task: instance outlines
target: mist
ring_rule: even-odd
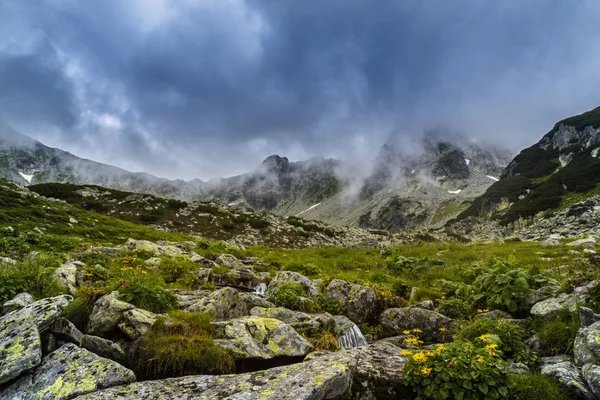
[[[471,139],[502,145],[514,152],[539,140],[558,120],[597,107],[600,76],[600,25],[596,24],[600,8],[598,1],[455,1],[401,2],[385,0],[374,4],[358,0],[314,2],[235,0],[135,0],[124,2],[116,0],[6,0],[0,3],[0,120],[47,145],[87,158],[124,168],[174,179],[215,179],[254,170],[268,155],[277,154],[295,161],[318,157],[342,159],[350,167],[339,174],[360,181],[370,174],[381,147],[392,135],[411,147],[430,129],[441,126]]]

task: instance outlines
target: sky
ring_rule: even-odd
[[[304,0],[0,0],[0,119],[20,131],[48,145],[85,157],[129,169],[171,178],[208,179],[248,172],[272,153],[298,160],[314,157],[331,157],[368,163],[390,136],[400,137],[404,143],[415,141],[425,131],[439,126],[477,140],[496,143],[517,150],[536,142],[560,119],[600,106],[600,3],[596,0]]]

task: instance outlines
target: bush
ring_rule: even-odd
[[[404,275],[412,277],[416,277],[423,272],[433,267],[445,265],[442,260],[431,260],[426,257],[420,258],[397,256],[392,255],[392,256],[386,258],[387,269],[395,276]]]
[[[504,355],[508,358],[512,357],[525,349],[524,341],[527,337],[527,333],[525,329],[518,324],[504,319],[495,320],[488,318],[475,318],[468,321],[464,321],[454,332],[457,339],[465,341],[476,341],[478,337],[487,333],[492,334],[498,338],[504,351]]]
[[[532,324],[532,329],[538,334],[540,341],[540,348],[539,352],[541,356],[551,356],[563,354],[572,354],[573,350],[574,341],[580,326],[580,321],[578,315],[574,313],[570,313],[565,311],[557,314],[550,319],[543,319],[539,318],[534,320]]]
[[[515,400],[546,400],[550,399],[555,400],[566,400],[569,398],[556,383],[550,379],[540,374],[529,374],[525,375],[516,375],[512,377],[515,385],[511,391],[512,399]]]
[[[328,329],[322,329],[313,335],[306,337],[307,341],[312,344],[317,351],[338,351],[339,347],[338,341],[335,335]]]
[[[453,297],[442,301],[439,306],[437,311],[442,314],[450,318],[455,319],[465,319],[472,315],[473,311],[472,305],[466,301],[457,297]]]
[[[306,301],[301,300],[301,297],[306,297],[307,295],[306,291],[302,285],[296,282],[285,282],[278,288],[277,292],[268,299],[277,306],[286,308],[291,310],[302,311],[306,311]]]
[[[0,304],[12,299],[18,294],[22,292],[27,292],[32,295],[37,299],[56,296],[65,293],[65,290],[53,276],[54,270],[59,266],[59,262],[55,259],[39,256],[34,258],[23,261],[16,264],[0,263]]]
[[[510,378],[506,363],[501,358],[501,353],[498,349],[498,344],[494,343],[492,335],[483,335],[473,343],[466,341],[457,341],[444,345],[440,345],[430,351],[417,349],[413,351],[407,350],[403,351],[403,355],[410,357],[404,371],[404,380],[418,395],[417,400],[424,399],[461,399],[465,400],[504,399],[509,398],[509,390],[514,384]]]
[[[140,308],[156,313],[163,313],[167,311],[172,310],[178,307],[178,301],[176,296],[168,290],[163,289],[159,286],[147,283],[142,281],[143,282],[134,282],[119,290],[122,300],[130,303]]]
[[[166,257],[162,258],[158,267],[158,271],[167,284],[179,282],[185,282],[187,276],[193,271],[199,269],[198,265],[191,261],[186,257],[179,257],[173,258]]]
[[[170,313],[168,318],[159,318],[142,340],[140,344],[136,361],[134,365],[138,379],[159,379],[191,375],[220,374],[226,374],[235,372],[235,361],[228,351],[215,345],[213,339],[213,328],[210,323],[212,319],[207,315],[177,311]]]

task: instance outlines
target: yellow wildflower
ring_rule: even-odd
[[[489,333],[487,333],[482,335],[478,338],[483,342],[487,341],[487,339],[491,338],[492,335]]]
[[[401,353],[402,356],[406,357],[410,357],[413,353],[411,351],[407,350],[403,350]]]
[[[433,368],[427,367],[425,367],[421,369],[421,373],[425,375],[429,375],[431,373],[432,369]]]
[[[411,331],[409,330],[404,330],[402,333],[405,335],[410,335]]]
[[[436,352],[439,354],[440,354],[447,348],[443,345],[441,345],[436,348]]]
[[[413,337],[408,337],[410,338],[405,338],[404,341],[405,343],[416,346],[417,345],[419,344],[417,339]]]
[[[440,332],[445,332],[446,330],[446,328],[442,327],[440,328],[439,329]]]
[[[418,363],[423,363],[427,361],[428,360],[428,356],[425,354],[420,352],[415,354],[412,357],[412,359]]]
[[[423,331],[418,328],[415,328],[411,330],[413,331],[411,332],[416,333],[422,333]]]
[[[491,344],[489,344],[485,346],[485,349],[488,350],[496,350],[498,346],[497,344],[493,343]]]
[[[483,356],[479,355],[477,355],[476,360],[478,362],[482,364],[485,364],[485,360]]]

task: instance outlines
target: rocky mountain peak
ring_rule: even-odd
[[[286,174],[290,172],[290,163],[288,157],[281,157],[278,155],[272,155],[268,157],[261,163],[261,167],[264,168],[265,172],[272,173],[276,173],[274,174],[281,175]]]

